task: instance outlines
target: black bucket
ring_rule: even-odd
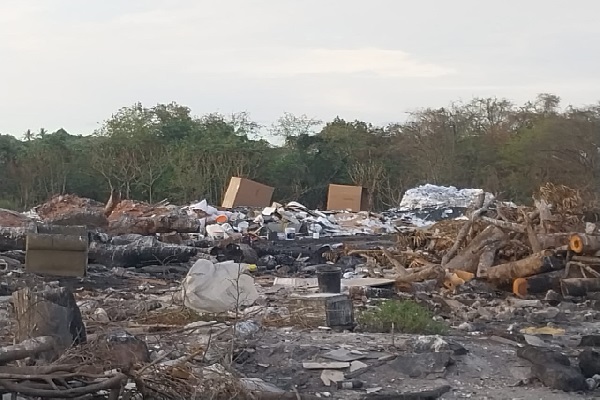
[[[317,274],[319,290],[322,293],[341,293],[341,284],[342,272],[341,268],[336,266],[330,265],[325,265],[317,267]]]

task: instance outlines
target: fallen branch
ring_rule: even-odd
[[[519,224],[511,222],[503,221],[495,219],[488,217],[482,216],[480,219],[485,222],[500,228],[503,229],[509,230],[520,233],[526,233],[526,228]]]
[[[523,216],[525,223],[526,232],[528,237],[529,242],[533,253],[537,253],[544,249],[541,246],[540,242],[534,230],[532,222],[529,218],[528,213],[521,209],[521,213]]]
[[[402,264],[402,263],[395,259],[391,253],[386,249],[382,247],[381,246],[381,250],[386,257],[392,264],[397,271],[402,275],[406,275],[407,274],[407,270],[406,269]]]
[[[573,261],[594,265],[600,265],[600,257],[582,256],[574,256],[570,259]]]
[[[442,267],[445,267],[448,262],[453,258],[460,247],[464,241],[474,222],[488,209],[491,201],[489,201],[484,204],[485,197],[485,193],[483,193],[478,196],[476,204],[476,209],[471,215],[469,219],[461,228],[458,234],[455,242],[451,248],[446,252],[442,258],[441,263]]]
[[[495,253],[506,239],[506,235],[502,230],[492,226],[488,226],[479,234],[455,257],[448,261],[444,267],[449,270],[461,270],[473,273],[476,273],[479,265],[482,254],[487,251],[493,251]],[[491,248],[486,249],[487,245]]]
[[[119,373],[102,382],[88,385],[81,387],[61,390],[33,388],[24,384],[19,384],[6,380],[0,380],[0,387],[1,387],[11,392],[33,397],[50,398],[73,398],[93,394],[103,390],[117,389],[121,387],[124,382],[128,379],[126,375]]]
[[[15,361],[34,356],[53,349],[55,345],[54,339],[50,336],[41,336],[39,337],[25,340],[19,344],[15,345],[7,346],[0,348],[0,364],[4,364]]]
[[[448,384],[443,386],[429,390],[425,390],[418,392],[410,392],[390,394],[383,394],[373,393],[365,395],[360,400],[434,400],[439,398],[446,393],[452,389]]]
[[[441,266],[437,265],[425,267],[418,271],[396,278],[396,283],[407,283],[418,282],[433,279],[439,280],[440,282],[444,279],[446,275],[444,270]]]
[[[28,366],[22,367],[12,366],[0,366],[0,374],[5,373],[3,374],[9,373],[27,375],[42,375],[51,374],[59,372],[74,372],[79,365],[62,364],[64,365],[58,364],[57,365],[39,366]]]

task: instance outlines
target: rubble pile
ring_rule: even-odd
[[[164,201],[154,204],[121,199],[114,193],[106,205],[71,195],[57,196],[26,215],[0,209],[0,395],[12,393],[35,398],[149,398],[172,399],[207,398],[311,399],[472,398],[564,398],[564,390],[572,399],[594,394],[600,383],[600,336],[600,224],[585,222],[586,204],[577,191],[563,186],[545,185],[535,194],[532,208],[501,202],[481,190],[463,190],[426,185],[408,191],[398,208],[383,213],[310,210],[296,202],[265,207],[217,208],[204,201],[181,207]],[[38,257],[88,258],[84,276],[59,276],[28,271],[28,240],[34,236]],[[87,227],[88,237],[71,231],[74,225]],[[374,324],[374,310],[382,313]],[[407,308],[384,305],[409,304]]]
[[[70,194],[61,195],[55,196],[45,203],[31,210],[29,213],[34,219],[40,220],[53,225],[81,225],[86,226],[90,229],[107,227],[108,222],[104,213],[104,205],[100,202]]]
[[[28,225],[33,221],[25,215],[18,213],[14,211],[4,209],[0,209],[0,227],[23,227]]]
[[[114,235],[132,234],[149,235],[160,233],[169,233],[173,232],[184,233],[193,233],[198,232],[200,228],[200,224],[199,220],[185,211],[180,207],[173,206],[165,202],[155,205],[129,200],[122,200],[111,212],[108,217],[108,232]]]

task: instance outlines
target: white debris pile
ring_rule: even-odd
[[[404,195],[398,208],[389,210],[385,215],[391,218],[395,217],[399,218],[404,223],[416,226],[426,226],[445,219],[458,219],[465,218],[465,211],[474,205],[478,197],[485,192],[481,189],[458,189],[453,186],[446,187],[429,184],[420,186],[407,190]],[[485,193],[485,201],[493,199],[492,193]]]
[[[304,225],[308,234],[318,237],[320,235],[328,236],[387,233],[394,232],[393,226],[368,212],[324,212],[317,210],[310,210],[298,202],[291,202],[284,206],[275,202],[271,207],[265,208],[260,216],[253,221],[261,224],[271,231],[281,233],[290,228],[295,232],[301,232]]]
[[[430,184],[426,184],[406,191],[401,201],[398,211],[412,211],[433,208],[469,208],[474,204],[478,196],[485,192],[481,189],[458,189],[453,186],[444,187]],[[494,196],[490,193],[485,193],[486,200],[490,199]]]

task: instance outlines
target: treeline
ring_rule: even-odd
[[[72,193],[105,201],[111,189],[116,188],[126,197],[154,202],[167,198],[172,202],[184,203],[205,198],[213,204],[219,204],[230,176],[243,176],[276,187],[275,198],[281,201],[295,200],[311,207],[323,207],[329,183],[362,185],[368,189],[373,209],[383,209],[397,206],[405,189],[424,183],[483,188],[507,200],[528,203],[533,192],[543,183],[567,184],[592,197],[600,192],[600,106],[560,108],[560,99],[556,95],[542,94],[534,101],[518,106],[504,99],[482,98],[437,109],[424,109],[413,113],[406,122],[380,127],[361,121],[348,121],[338,118],[324,124],[306,117],[286,114],[270,127],[261,127],[244,112],[227,117],[216,113],[194,118],[189,108],[176,104],[160,104],[150,108],[137,104],[120,110],[103,124],[92,136],[72,135],[62,129],[52,133],[27,131],[20,140],[10,135],[0,135],[0,208],[26,209],[56,194]],[[273,146],[259,136],[266,131],[281,138],[282,146]]]

